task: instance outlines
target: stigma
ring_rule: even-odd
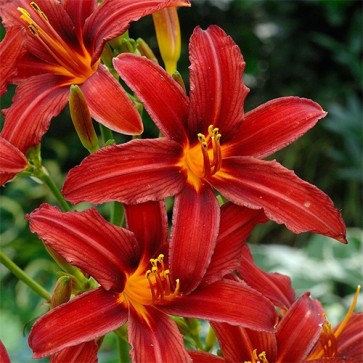
[[[160,302],[171,299],[179,295],[180,287],[180,283],[179,279],[176,279],[175,284],[172,284],[170,277],[170,273],[169,269],[166,269],[164,263],[164,255],[160,254],[156,259],[149,259],[152,266],[152,268],[146,271],[146,275],[149,285],[152,297],[153,303]]]
[[[82,83],[96,71],[98,62],[92,65],[92,60],[91,56],[84,46],[81,40],[76,48],[73,44],[68,44],[52,26],[47,16],[35,2],[30,2],[30,6],[28,10],[22,7],[16,9],[21,13],[20,17],[24,22],[28,24],[28,29],[34,38],[37,39],[44,49],[51,57],[52,61],[48,61],[49,65],[49,70],[58,75],[66,76],[69,80],[68,84],[78,84]]]

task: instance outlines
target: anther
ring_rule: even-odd
[[[38,36],[39,35],[38,32],[37,28],[34,24],[30,24],[28,27],[30,31],[34,36]]]
[[[45,14],[35,2],[31,2],[30,5],[34,10],[36,12],[47,22],[49,22],[48,18],[47,17]]]

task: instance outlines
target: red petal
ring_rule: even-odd
[[[216,127],[219,127],[224,141],[228,140],[233,136],[243,120],[243,105],[248,89],[242,81],[242,76],[245,65],[242,55],[238,47],[234,42],[223,30],[216,26],[210,26],[205,32],[197,27],[191,38],[189,47],[191,64],[190,69],[190,101],[189,132],[190,137],[193,141],[197,139],[197,134],[201,132],[207,134],[208,126],[212,124]]]
[[[133,232],[140,246],[141,255],[147,260],[155,256],[155,253],[159,252],[161,247],[167,240],[168,224],[166,210],[164,201],[160,202],[149,202],[132,205],[124,205],[127,224],[127,228]]]
[[[43,135],[48,129],[51,119],[55,116],[59,114],[66,104],[68,99],[69,91],[68,87],[62,86],[60,79],[50,74],[44,74],[35,76],[23,81],[17,88],[11,107],[5,110],[5,122],[1,135],[14,145],[21,151],[24,152],[30,147],[39,143]]]
[[[82,362],[93,363],[98,363],[97,353],[99,348],[95,341],[91,341],[84,343],[64,349],[61,351],[52,355],[49,363],[60,363],[64,362],[71,363],[78,363]]]
[[[319,119],[323,118],[326,114],[318,104],[310,100],[296,97],[285,97],[270,101],[251,111],[246,114],[243,124],[235,138],[227,148],[224,154],[232,156],[236,155],[245,156],[253,156],[258,158],[262,158],[271,154],[279,150],[288,145],[300,137],[315,125]]]
[[[0,67],[0,96],[7,91],[7,84],[11,82],[14,77],[18,73],[16,68],[18,60],[25,51],[23,44],[24,40],[24,29],[16,27],[10,27],[7,31],[3,40],[0,45],[0,60],[1,58]]]
[[[338,350],[338,355],[341,357],[354,358],[359,361],[363,356],[363,329],[362,331],[363,323],[363,313],[354,313],[349,320],[346,326],[342,332],[339,336],[337,340]],[[338,325],[334,330],[338,329]]]
[[[69,15],[76,29],[76,33],[82,35],[81,31],[82,31],[86,19],[94,12],[97,7],[97,0],[86,0],[81,1],[77,0],[64,0],[63,5],[65,9]]]
[[[105,0],[97,9],[86,21],[84,31],[84,38],[86,42],[91,45],[95,52],[94,59],[100,58],[99,57],[105,42],[118,36],[125,32],[129,26],[130,22],[135,21],[141,18],[165,7],[180,6],[185,6],[190,4],[188,0]]]
[[[275,161],[265,161],[248,157],[230,157],[223,160],[222,169],[213,177],[212,184],[220,193],[234,203],[252,208],[263,208],[267,217],[278,223],[284,223],[293,233],[298,233],[310,231],[334,238],[341,242],[346,243],[345,234],[345,225],[339,212],[334,206],[330,198],[316,187],[300,179],[291,171],[286,169]]]
[[[103,65],[99,65],[98,70],[80,86],[83,92],[93,118],[107,127],[113,130],[124,134],[133,135],[142,133],[143,127],[140,115],[129,97],[124,90],[107,69]]]
[[[11,363],[10,358],[4,345],[0,339],[0,362],[5,363]]]
[[[126,322],[128,313],[127,309],[122,306],[118,301],[118,295],[111,293],[100,288],[80,295],[69,302],[57,307],[46,314],[35,323],[29,335],[29,345],[34,353],[34,358],[40,358],[50,355],[68,347],[83,343],[104,335],[109,332],[116,329]]]
[[[194,290],[191,294],[182,296],[174,300],[168,305],[162,306],[162,310],[168,313],[185,317],[191,317],[209,320],[217,322],[224,322],[253,329],[273,332],[277,320],[277,316],[273,305],[259,293],[246,285],[239,282],[224,279],[213,284]],[[180,282],[182,287],[183,281]]]
[[[177,143],[163,138],[152,140],[134,140],[125,144],[104,148],[84,159],[81,164],[70,171],[64,184],[63,193],[69,201],[75,203],[86,201],[96,204],[116,200],[129,204],[144,202],[150,200],[160,200],[178,193],[185,184],[186,176],[180,172],[179,162],[182,149]]]
[[[173,281],[179,278],[182,293],[186,294],[195,289],[200,283],[210,262],[211,257],[213,253],[219,228],[220,212],[218,203],[213,191],[209,186],[203,187],[198,191],[187,184],[180,194],[176,196],[174,205],[173,224],[171,235],[169,258],[171,275]]]
[[[37,233],[47,246],[53,249],[69,262],[85,271],[95,278],[106,290],[113,289],[119,291],[123,291],[125,280],[125,273],[131,272],[131,266],[138,262],[139,249],[134,236],[131,232],[113,225],[108,222],[100,215],[96,209],[92,209],[81,212],[74,211],[65,213],[60,212],[57,208],[44,204],[26,217],[30,222],[30,228],[33,233]]]
[[[250,286],[260,292],[266,297],[272,301],[274,305],[281,307],[286,309],[290,307],[295,300],[295,292],[291,285],[291,281],[289,277],[278,273],[268,273],[258,267],[254,264],[252,255],[247,245],[242,247],[242,262],[237,270],[240,277]]]
[[[174,322],[164,313],[152,307],[145,306],[147,316],[147,320],[140,316],[131,308],[130,313],[128,327],[129,342],[132,347],[130,354],[133,362],[146,362],[150,363],[169,362],[177,363],[192,362],[184,347],[183,338]]]
[[[253,354],[254,349],[258,355],[264,351],[269,362],[275,362],[277,351],[277,344],[275,334],[266,332],[256,331],[239,327],[240,326],[234,326],[224,323],[211,323],[217,337],[224,356],[227,362],[239,362],[254,361]]]
[[[256,224],[265,222],[267,220],[262,210],[254,210],[238,206],[231,203],[226,203],[221,208],[221,215],[220,228],[215,249],[212,258],[202,282],[204,284],[209,284],[220,279],[240,266],[241,260],[241,249],[253,228],[254,228]]]
[[[178,83],[175,82],[162,68],[146,58],[130,54],[121,54],[119,57],[115,58],[113,62],[116,70],[144,104],[145,108],[164,136],[181,143],[186,139],[185,124],[188,113],[188,99],[185,93]]]
[[[17,173],[21,171],[25,168],[27,164],[27,160],[24,155],[24,154],[19,151],[16,147],[0,136],[0,172],[1,174],[5,172],[8,173]]]
[[[227,361],[222,357],[216,356],[206,352],[200,351],[188,351],[188,352],[191,357],[193,361],[193,363],[222,363]]]
[[[309,293],[305,293],[295,302],[283,317],[277,328],[276,337],[279,349],[277,362],[288,362],[290,361],[303,362],[306,357],[319,338],[322,327],[322,323],[324,322],[323,311],[320,304],[316,301],[310,298]]]

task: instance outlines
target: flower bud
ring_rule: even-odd
[[[177,11],[178,10],[174,7],[162,9],[152,14],[153,19],[158,43],[161,56],[164,62],[166,71],[170,74],[172,74],[176,71],[177,67],[177,63],[179,59],[181,51],[181,43],[180,26]]]
[[[155,63],[158,64],[158,61],[155,55],[152,50],[149,46],[142,38],[138,38],[136,41],[136,45],[137,49],[141,55],[149,59]]]
[[[70,276],[64,275],[63,274],[58,280],[55,286],[51,300],[51,307],[54,308],[70,300],[72,288],[72,280]]]
[[[80,88],[76,85],[72,85],[70,89],[69,105],[71,117],[77,133],[82,144],[87,150],[91,153],[95,151],[99,148],[97,136],[94,129],[91,117],[86,100]]]

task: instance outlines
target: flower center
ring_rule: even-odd
[[[221,135],[218,128],[214,128],[212,124],[208,128],[208,135],[206,136],[201,133],[197,133],[199,143],[190,148],[186,149],[183,156],[182,165],[185,166],[188,172],[188,181],[198,189],[202,179],[207,179],[216,173],[221,168],[222,162],[222,155],[220,141]]]
[[[95,72],[98,66],[99,60],[92,65],[92,57],[81,42],[78,44],[81,46],[76,48],[65,41],[51,25],[46,15],[35,2],[31,2],[29,11],[19,6],[18,10],[21,14],[20,18],[29,24],[28,28],[31,33],[42,45],[53,60],[51,65],[48,61],[47,69],[56,74],[65,76],[70,79],[66,84],[81,84]]]
[[[172,300],[179,295],[180,285],[179,278],[175,282],[175,286],[171,281],[169,276],[171,272],[165,268],[164,259],[164,255],[160,254],[156,259],[150,259],[151,269],[148,269],[145,274],[145,265],[141,264],[133,274],[128,277],[124,290],[120,296],[120,301],[125,302],[131,305],[142,315],[144,305],[152,305],[163,302],[163,301]]]
[[[259,354],[257,354],[257,349],[254,349],[252,353],[252,361],[246,361],[243,363],[268,363],[268,361],[266,357],[266,353],[264,351]]]

